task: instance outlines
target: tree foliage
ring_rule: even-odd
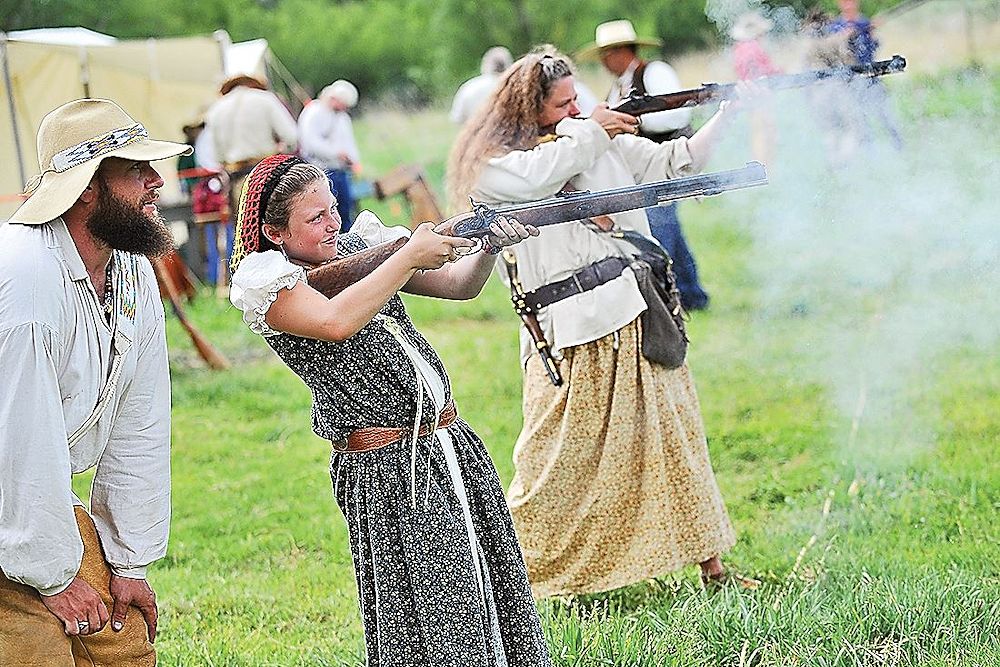
[[[40,27],[81,26],[123,38],[160,37],[210,33],[219,28],[227,29],[234,41],[266,37],[278,58],[308,87],[315,91],[338,77],[354,80],[366,98],[391,95],[404,102],[420,102],[452,91],[457,83],[477,73],[481,54],[492,45],[506,45],[517,55],[540,43],[551,43],[570,54],[592,41],[597,23],[623,17],[631,18],[641,36],[657,36],[664,41],[663,56],[722,43],[717,26],[706,17],[706,0],[679,0],[643,4],[628,0],[579,0],[559,4],[544,0],[198,0],[103,0],[0,0],[0,29],[7,31]],[[790,6],[800,17],[807,8],[818,4],[835,12],[836,0],[794,0],[760,3],[755,0],[708,0],[710,4],[737,8]],[[900,0],[865,0],[861,5],[868,14],[898,4]]]

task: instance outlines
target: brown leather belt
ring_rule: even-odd
[[[346,441],[334,442],[334,449],[339,452],[360,453],[378,449],[397,442],[412,435],[412,428],[372,427],[368,427],[356,430],[347,436]],[[422,424],[419,430],[419,436],[426,436],[436,430],[450,426],[458,418],[457,410],[453,401],[449,401],[445,406],[442,411],[436,425]]]
[[[524,294],[524,301],[529,308],[536,311],[541,308],[579,293],[591,290],[620,276],[625,267],[630,263],[621,257],[609,257],[589,265],[565,279],[544,285]]]

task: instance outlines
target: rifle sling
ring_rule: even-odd
[[[518,277],[516,257],[509,251],[503,251],[502,258],[510,283],[511,297],[515,311],[521,319],[539,354],[544,368],[552,384],[558,387],[564,383],[558,365],[552,355],[551,350],[539,323],[535,311],[529,308],[524,299],[524,293]]]

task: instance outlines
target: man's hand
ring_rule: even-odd
[[[51,596],[41,596],[41,600],[48,610],[63,623],[65,633],[70,636],[94,634],[102,629],[109,619],[108,609],[97,592],[81,578],[75,577],[68,587],[59,593]]]
[[[149,642],[155,642],[158,615],[155,594],[145,579],[133,579],[112,575],[110,583],[110,593],[113,600],[113,610],[111,615],[112,629],[116,632],[120,631],[124,626],[128,609],[130,605],[137,608],[145,620],[148,630]]]
[[[589,118],[598,122],[611,138],[623,133],[630,134],[637,134],[639,127],[639,119],[628,114],[614,111],[608,108],[607,104],[603,103],[596,106]]]

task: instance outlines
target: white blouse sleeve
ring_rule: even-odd
[[[230,292],[230,300],[243,314],[243,320],[255,333],[267,337],[281,333],[272,329],[265,323],[265,316],[281,289],[292,289],[299,281],[306,282],[306,271],[303,267],[292,264],[278,251],[270,250],[262,253],[251,253],[240,262],[232,278]]]
[[[351,232],[358,234],[368,247],[410,236],[410,230],[403,226],[386,227],[372,211],[364,210],[357,216],[351,228]]]
[[[592,167],[599,157],[610,148],[611,140],[606,131],[595,120],[568,118],[561,121],[556,128],[558,139],[541,143],[530,150],[513,150],[504,155],[489,159],[484,166],[473,194],[476,198],[489,202],[517,202],[534,200],[552,196],[562,188],[568,181]]]

